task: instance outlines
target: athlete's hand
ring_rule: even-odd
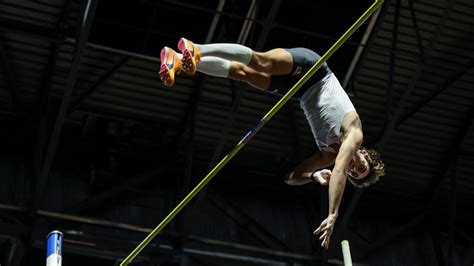
[[[322,185],[328,185],[329,183],[330,178],[332,173],[331,170],[326,169],[322,169],[324,170],[317,171],[313,173],[313,177]]]
[[[321,224],[313,233],[316,236],[320,234],[321,234],[318,239],[322,241],[321,243],[321,247],[328,249],[331,235],[332,235],[334,225],[337,218],[337,214],[331,214],[324,220],[323,220]]]

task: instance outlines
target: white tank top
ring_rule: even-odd
[[[300,101],[300,105],[303,110],[308,121],[317,145],[319,149],[335,153],[337,152],[330,146],[335,143],[339,144],[340,129],[344,115],[349,112],[356,111],[348,96],[333,73],[327,75],[317,83],[309,88],[304,94]]]

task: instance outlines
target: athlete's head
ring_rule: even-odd
[[[361,147],[352,158],[352,159],[348,166],[347,171],[348,179],[354,186],[359,187],[366,187],[377,182],[381,176],[385,174],[385,170],[383,162],[381,161],[379,153],[377,151]]]

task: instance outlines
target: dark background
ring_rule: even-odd
[[[216,10],[220,1],[90,1],[92,14],[83,20],[86,1],[67,0],[0,1],[0,122],[0,264],[5,265],[37,265],[45,261],[45,236],[55,228],[64,232],[63,265],[117,265],[146,237],[145,233],[156,226],[279,100],[278,96],[261,93],[242,83],[198,74],[194,77],[179,76],[173,88],[164,87],[158,78],[159,52],[163,46],[175,47],[181,36],[203,44],[210,35],[210,42],[237,42],[253,1],[226,0],[221,11]],[[470,265],[474,262],[472,222],[474,137],[473,132],[473,25],[474,5],[469,1],[445,1],[395,0],[385,2],[373,28],[367,29],[368,20],[327,62],[350,95],[364,125],[364,145],[380,149],[386,166],[386,175],[375,186],[362,190],[347,186],[329,252],[321,250],[318,239],[311,234],[324,218],[327,211],[327,189],[314,184],[293,187],[283,183],[285,174],[300,161],[318,150],[297,100],[291,99],[182,212],[141,252],[131,265],[337,265],[342,259],[339,243],[343,238],[350,241],[353,262],[363,265]],[[255,0],[256,14],[246,19],[251,22],[243,44],[260,51],[278,47],[306,47],[323,54],[372,3],[368,1],[285,1]],[[367,42],[362,43],[363,33],[370,34]],[[354,60],[356,68],[351,72],[349,66]],[[215,32],[210,30],[216,17]]]

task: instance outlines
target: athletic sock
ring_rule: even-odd
[[[217,57],[228,60],[240,62],[246,65],[248,65],[250,62],[252,54],[252,50],[248,47],[239,44],[223,43],[217,43],[213,44],[194,44],[200,49],[201,53],[201,61],[203,57],[212,56]]]

